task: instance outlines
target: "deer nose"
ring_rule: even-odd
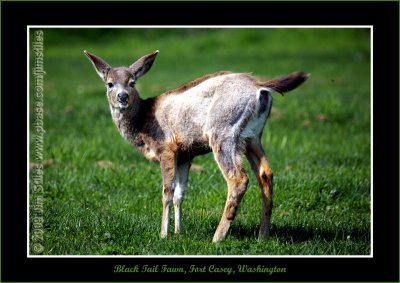
[[[126,92],[122,92],[117,95],[117,100],[122,103],[126,103],[127,102],[129,97],[127,93]]]

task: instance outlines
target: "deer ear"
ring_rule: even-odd
[[[157,49],[156,51],[150,54],[144,56],[139,59],[129,67],[132,71],[135,76],[136,79],[140,78],[142,76],[148,72],[152,66],[153,62],[154,62],[156,57],[159,52]]]
[[[85,54],[89,59],[92,63],[96,71],[102,80],[105,81],[106,76],[111,67],[109,64],[99,57],[94,55],[89,52],[85,50],[84,52]]]

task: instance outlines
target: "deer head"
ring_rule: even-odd
[[[130,108],[134,107],[135,103],[139,98],[139,94],[135,87],[137,80],[149,71],[159,51],[158,50],[142,57],[128,67],[119,67],[113,68],[103,59],[85,50],[84,53],[92,63],[97,73],[104,82],[107,90],[107,96],[111,110],[120,112]]]

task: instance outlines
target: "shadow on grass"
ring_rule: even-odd
[[[349,230],[341,229],[336,231],[330,230],[316,229],[312,227],[305,227],[297,225],[295,226],[288,225],[282,226],[272,225],[270,229],[270,238],[279,238],[282,242],[298,243],[316,240],[323,240],[327,241],[340,240],[345,240],[350,239],[354,241],[370,241],[370,231],[367,229],[353,229]],[[257,238],[259,226],[255,227],[251,227],[240,225],[233,225],[230,233],[232,237],[242,240],[248,238]]]

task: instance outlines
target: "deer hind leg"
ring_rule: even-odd
[[[213,150],[214,156],[227,182],[228,188],[228,193],[223,215],[213,237],[213,242],[218,242],[223,240],[226,236],[229,230],[231,224],[234,219],[242,198],[246,191],[248,183],[248,178],[245,172],[243,164],[242,155],[239,149],[233,149],[238,146],[224,146],[226,147],[213,146]]]
[[[252,169],[258,180],[261,189],[262,197],[262,209],[260,229],[258,238],[261,239],[259,240],[268,238],[269,234],[269,226],[271,217],[272,209],[273,185],[273,174],[259,139],[253,139],[248,142],[246,149],[246,155],[250,163]]]
[[[182,203],[188,178],[189,171],[190,167],[190,162],[186,162],[188,163],[181,164],[177,166],[176,174],[175,187],[173,199],[175,215],[175,233],[179,233],[181,229],[182,209]]]

